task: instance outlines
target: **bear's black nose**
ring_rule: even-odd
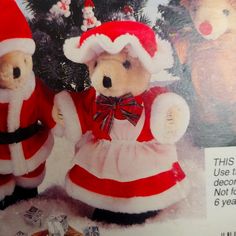
[[[13,67],[13,75],[14,79],[16,79],[20,77],[21,75],[21,71],[19,67],[15,67],[14,69]]]
[[[103,79],[103,86],[106,88],[111,88],[112,86],[112,81],[110,77],[104,76]]]

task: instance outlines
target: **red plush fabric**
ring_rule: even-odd
[[[50,90],[46,89],[42,82],[40,80],[36,80],[36,88],[30,99],[24,101],[21,112],[21,127],[26,127],[30,124],[34,123],[35,121],[40,120],[43,125],[43,129],[35,135],[28,139],[22,142],[22,146],[25,154],[25,159],[30,159],[43,145],[47,139],[49,133],[49,129],[55,127],[55,122],[52,117],[52,113],[53,103],[54,94]]]
[[[103,208],[108,210],[126,212],[137,212],[145,210],[161,209],[181,199],[183,196],[178,194],[178,188],[177,183],[181,183],[185,187],[186,179],[183,171],[177,161],[176,148],[172,145],[161,145],[155,140],[150,127],[153,102],[161,95],[167,92],[166,88],[157,87],[153,87],[137,97],[137,101],[144,107],[145,115],[143,112],[141,121],[133,130],[131,124],[127,127],[131,127],[130,131],[121,128],[122,122],[118,122],[114,123],[114,131],[109,134],[103,132],[100,128],[100,123],[93,119],[96,112],[96,93],[93,87],[82,93],[72,94],[72,99],[76,108],[77,115],[82,129],[82,140],[78,141],[75,159],[75,165],[69,172],[66,187],[68,194],[75,198],[97,207]],[[130,209],[123,209],[120,204],[127,200],[132,200]],[[148,207],[141,207],[139,204],[143,197],[148,203]],[[149,162],[154,165],[155,170],[149,172],[149,165],[144,166],[145,162]],[[118,202],[107,206],[115,197]],[[125,132],[135,135],[133,140],[129,135],[125,136]],[[134,163],[137,157],[137,165]],[[176,196],[171,197],[172,194],[176,194]],[[129,124],[129,121],[122,124]],[[156,200],[159,205],[155,205]]]
[[[7,120],[6,118],[8,113],[9,105],[8,103],[0,103],[0,109],[1,113],[0,120],[0,132],[7,132]]]
[[[0,38],[0,42],[5,40],[17,38],[28,38],[32,39],[32,34],[29,27],[27,22],[24,16],[16,4],[15,0],[3,0],[5,1],[1,1],[0,8],[1,15],[0,28],[0,33],[1,31]]]
[[[11,117],[11,120],[9,117],[11,107],[11,103],[5,103],[0,101],[0,109],[1,113],[0,124],[0,132],[9,132],[9,126],[12,126],[12,123],[17,124],[18,114],[20,118],[19,126],[16,125],[16,130],[21,127],[21,128],[25,128],[37,122],[38,120],[42,122],[43,128],[37,133],[31,137],[26,140],[22,141],[20,144],[23,150],[24,157],[21,157],[19,152],[19,160],[22,158],[28,160],[39,151],[39,149],[43,147],[48,137],[50,129],[54,127],[55,123],[52,117],[52,113],[54,94],[45,88],[41,81],[36,80],[36,85],[30,96],[27,100],[22,101],[22,105],[20,109],[19,108],[20,114],[16,113],[16,117]],[[0,173],[2,173],[1,169],[1,165],[4,166],[1,163],[1,160],[7,160],[11,161],[12,157],[12,153],[11,152],[14,148],[14,144],[7,145],[5,144],[0,144]],[[10,163],[11,162],[3,164],[9,167]],[[11,145],[12,150],[9,149]],[[48,148],[50,149],[52,147],[45,147]]]
[[[45,168],[45,162],[43,163],[37,168],[33,171],[29,173],[22,176],[22,177],[27,178],[33,178],[37,177],[42,174]]]
[[[95,7],[95,6],[92,0],[85,0],[84,7]]]
[[[96,93],[93,87],[81,93],[72,93],[71,95],[74,102],[81,125],[82,131],[83,134],[90,130],[93,132],[94,136],[98,139],[103,139],[112,140],[107,132],[103,132],[100,128],[101,123],[94,121],[93,118],[97,111],[96,108]],[[135,98],[137,102],[145,107],[145,121],[143,129],[137,140],[141,142],[145,141],[149,141],[153,139],[153,136],[150,129],[150,117],[151,107],[154,99],[159,95],[168,91],[164,88],[158,87],[153,87],[148,91],[143,93],[143,94],[136,97]]]
[[[13,179],[13,175],[9,175],[11,174],[7,175],[0,175],[0,186],[4,185],[11,181]]]
[[[157,87],[153,87],[147,92],[143,94],[143,98],[145,110],[145,115],[146,119],[145,120],[144,127],[137,140],[137,141],[142,142],[151,140],[154,138],[150,128],[150,119],[151,109],[154,99],[159,95],[168,91],[167,90],[166,88]]]
[[[110,179],[100,179],[77,165],[72,168],[69,173],[69,177],[73,183],[90,191],[100,194],[113,197],[129,198],[134,197],[145,197],[154,195],[159,194],[169,189],[175,185],[177,181],[182,181],[185,177],[185,175],[178,163],[174,163],[173,168],[168,171],[150,177],[128,182],[120,182]]]
[[[82,45],[90,36],[95,35],[104,35],[110,38],[113,43],[118,37],[128,34],[137,37],[143,47],[150,55],[152,57],[154,56],[158,49],[158,48],[155,35],[152,29],[146,25],[138,22],[128,21],[115,21],[111,22],[108,22],[100,26],[90,30],[82,34],[78,47],[82,46]]]

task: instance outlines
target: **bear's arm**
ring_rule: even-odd
[[[83,133],[85,133],[88,129],[88,121],[87,117],[89,117],[92,109],[91,103],[93,102],[95,96],[95,92],[91,89],[86,90],[88,91],[80,92],[72,92],[70,93],[66,91],[61,92],[56,95],[54,101],[54,105],[59,112],[63,120],[62,124],[57,123],[56,131],[55,133],[60,136],[64,135],[67,139],[74,143],[78,141]]]
[[[159,143],[164,144],[172,144],[178,141],[185,133],[189,123],[190,117],[190,113],[189,108],[185,100],[181,97],[175,93],[167,92],[156,97],[153,103],[151,111],[151,116],[150,125],[151,131],[154,137]]]

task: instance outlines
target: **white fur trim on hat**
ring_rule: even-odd
[[[34,53],[35,49],[35,43],[33,39],[27,38],[15,38],[11,39],[8,39],[1,42],[0,43],[0,57],[10,52],[17,51],[22,51],[31,55]]]
[[[94,207],[111,211],[115,212],[134,213],[140,213],[153,210],[158,210],[163,209],[187,197],[187,193],[189,192],[189,182],[186,178],[179,182],[174,186],[166,191],[159,194],[146,197],[119,198],[106,196],[89,191],[73,183],[67,175],[66,180],[66,190],[69,195],[73,198],[81,201],[85,203]]]
[[[178,141],[185,133],[189,123],[190,117],[190,113],[189,108],[186,102],[183,98],[178,95],[174,93],[166,93],[162,94],[155,99],[152,106],[151,117],[150,123],[151,131],[155,138],[159,143],[166,144],[172,144]],[[176,109],[177,117],[172,117],[168,114],[170,109]]]
[[[103,52],[107,52],[111,54],[115,54],[119,53],[122,49],[126,48],[129,52],[132,57],[138,57],[141,62],[146,69],[152,74],[156,74],[161,71],[172,67],[174,62],[172,54],[172,49],[170,43],[157,37],[158,50],[153,57],[146,51],[136,36],[128,34],[122,35],[113,41],[105,35],[101,34],[97,34],[91,36],[85,40],[79,48],[80,37],[76,37],[65,40],[64,49],[65,56],[69,59],[74,62],[81,63],[86,63],[98,56]]]
[[[155,74],[154,73],[151,77],[151,85],[154,86],[159,86],[163,87],[168,85],[176,81],[180,80],[180,78],[176,76],[174,76],[170,73],[169,73],[165,70],[161,70],[159,73]]]

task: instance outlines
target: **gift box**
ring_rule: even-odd
[[[48,228],[49,236],[61,236],[65,235],[65,234],[68,230],[68,225],[67,216],[65,215],[61,215],[56,217],[54,216],[50,217],[50,218],[48,222]]]
[[[42,223],[42,221],[43,211],[39,209],[36,207],[32,206],[30,209],[25,212],[24,217],[24,221],[28,224],[39,227],[41,227]]]
[[[84,236],[100,236],[99,230],[98,226],[90,226],[84,229]]]

